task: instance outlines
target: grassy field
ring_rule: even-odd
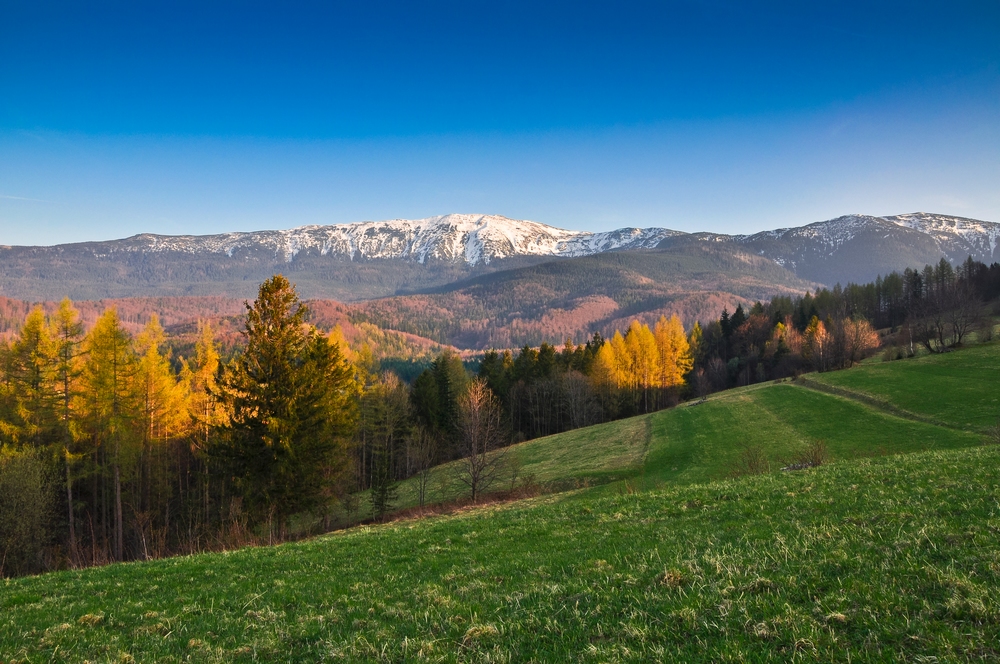
[[[690,403],[678,408],[529,441],[512,447],[512,454],[519,460],[521,479],[530,477],[547,491],[610,484],[624,479],[644,488],[673,484],[701,483],[731,476],[747,448],[759,448],[774,470],[794,461],[810,446],[821,440],[827,450],[827,461],[937,449],[952,449],[980,443],[985,429],[1000,417],[1000,344],[990,343],[953,352],[885,363],[870,363],[844,371],[808,375],[804,383],[763,384],[714,394],[705,403]],[[433,469],[426,499],[429,504],[456,499],[464,490],[453,482],[453,464]],[[400,484],[396,508],[409,508],[418,504],[415,479]],[[843,394],[831,394],[808,387],[830,386]],[[368,505],[362,505],[360,516],[368,515]]]
[[[821,440],[827,449],[828,462],[860,457],[935,449],[948,449],[975,445],[981,441],[981,435],[903,419],[849,399],[785,383],[739,392],[721,394],[704,403],[657,413],[651,419],[651,444],[644,466],[645,482],[692,483],[724,478],[735,471],[745,449],[753,447],[759,448],[774,470],[793,462],[813,444]]]
[[[193,662],[376,661],[516,662],[525,661],[925,661],[996,661],[1000,651],[1000,447],[977,447],[964,450],[884,457],[714,483],[570,500],[552,496],[441,517],[356,529],[300,543],[9,580],[0,585],[0,650],[7,661]]]
[[[925,355],[916,358],[885,363],[872,363],[846,371],[833,372],[810,376],[817,381],[889,403],[904,410],[950,426],[979,430],[995,424],[1000,416],[1000,346],[996,341],[948,353]]]
[[[650,441],[649,416],[643,416],[579,429],[552,436],[531,440],[513,447],[510,453],[518,460],[520,480],[528,478],[551,491],[599,485],[634,476],[641,466]],[[454,499],[465,491],[454,480],[455,463],[433,468],[428,484],[426,500],[428,504]],[[400,484],[395,505],[399,508],[408,508],[419,504],[416,480],[411,479]],[[369,506],[362,506],[362,515],[369,513]]]

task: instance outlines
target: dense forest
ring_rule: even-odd
[[[956,268],[944,260],[935,265],[880,277],[875,282],[756,302],[685,330],[678,317],[662,317],[651,326],[637,321],[607,337],[487,352],[473,369],[447,349],[409,382],[378,361],[368,344],[350,345],[339,327],[325,332],[308,323],[309,308],[281,275],[262,283],[256,301],[246,304],[241,341],[228,360],[220,359],[218,339],[210,324],[199,324],[193,344],[174,347],[155,315],[140,328],[126,324],[114,307],[88,319],[67,299],[56,308],[27,310],[17,332],[0,349],[0,575],[12,575],[238,546],[319,532],[359,517],[362,498],[377,519],[393,509],[396,483],[409,477],[425,478],[433,465],[457,459],[456,479],[474,499],[505,484],[518,470],[503,454],[510,443],[661,408],[734,386],[850,366],[881,349],[887,361],[923,350],[941,353],[977,334],[989,339],[988,304],[1000,295],[1000,266],[967,261]]]

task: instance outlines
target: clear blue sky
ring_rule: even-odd
[[[655,2],[651,3],[438,2],[262,3],[49,2],[6,0],[0,4],[0,244],[43,244],[127,236],[138,232],[205,233],[462,212],[496,213],[574,228],[598,230],[628,225],[739,232],[807,223],[853,212],[888,214],[924,210],[1000,221],[1000,3]]]

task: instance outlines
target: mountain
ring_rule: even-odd
[[[378,299],[352,305],[351,318],[387,329],[400,330],[464,348],[518,347],[525,344],[536,345],[542,341],[561,342],[569,337],[580,343],[596,331],[609,335],[616,329],[625,330],[634,317],[651,324],[661,315],[679,314],[687,325],[717,318],[725,306],[732,312],[738,302],[747,303],[781,293],[796,294],[815,289],[818,285],[798,278],[787,269],[766,258],[750,254],[733,243],[692,242],[662,249],[607,252],[481,275],[422,293]]]
[[[1000,260],[1000,249],[997,244],[1000,234],[1000,224],[964,218],[924,213],[914,213],[894,216],[849,215],[800,227],[767,231],[751,235],[737,235],[733,236],[701,234],[695,236],[707,241],[731,242],[789,268],[802,278],[826,284],[873,281],[877,275],[938,262],[943,256],[956,264],[971,255],[974,259],[989,263]]]
[[[223,295],[248,298],[259,282],[278,271],[294,280],[304,296],[354,301],[445,284],[472,275],[531,264],[556,257],[584,256],[611,250],[649,248],[680,232],[663,229],[626,228],[600,233],[565,230],[530,221],[513,220],[502,216],[453,214],[412,221],[396,220],[202,236],[169,236],[142,234],[120,240],[39,247],[0,247],[0,296],[51,299],[67,296],[77,299],[162,295]]]
[[[689,234],[662,228],[626,228],[600,233],[565,230],[535,222],[490,215],[453,214],[412,221],[396,220],[202,236],[168,236],[143,234],[120,240],[37,247],[0,246],[0,296],[36,300],[177,296],[252,297],[259,282],[280,271],[296,283],[302,296],[354,302],[407,293],[423,292],[499,271],[536,266],[548,261],[657,248],[683,251],[700,244],[728,245],[788,268],[801,279],[826,284],[872,280],[877,274],[937,262],[943,255],[956,262],[970,256],[988,262],[997,261],[1000,224],[941,215],[918,213],[885,217],[851,215],[800,227],[767,231],[751,235]]]
[[[450,214],[418,220],[394,220],[320,226],[305,226],[289,230],[198,236],[162,236],[143,234],[109,245],[107,250],[150,253],[224,254],[230,258],[261,251],[272,252],[289,264],[301,253],[343,256],[355,260],[385,259],[414,261],[423,264],[434,260],[465,263],[474,266],[516,256],[577,257],[617,249],[653,248],[665,238],[683,233],[658,228],[644,229],[626,228],[600,233],[565,230],[531,221],[517,220],[495,215]]]

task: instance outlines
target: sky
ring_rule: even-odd
[[[808,223],[851,213],[886,214],[927,211],[1000,222],[1000,2],[504,2],[196,2],[60,2],[0,0],[0,244],[48,244],[124,237],[137,233],[200,234],[394,218],[420,218],[453,212],[498,214],[581,230],[660,226],[681,230],[744,233]]]

